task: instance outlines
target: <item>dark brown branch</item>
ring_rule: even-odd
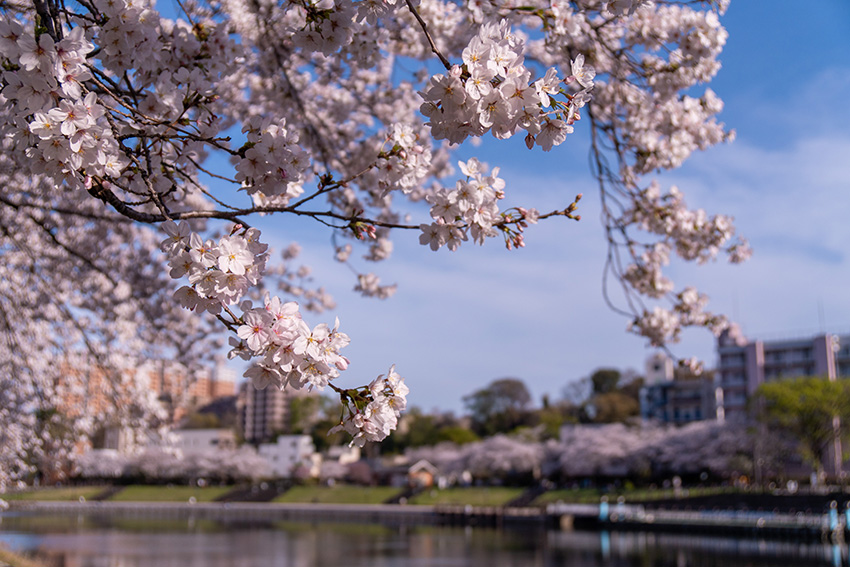
[[[453,67],[446,57],[440,52],[427,28],[426,24],[416,9],[411,0],[406,0],[406,3],[409,9],[421,27],[428,41],[432,51],[439,59],[443,65],[448,71]]]

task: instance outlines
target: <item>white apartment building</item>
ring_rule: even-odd
[[[315,447],[310,436],[306,435],[282,435],[277,438],[276,443],[260,444],[258,450],[259,455],[267,461],[275,477],[287,478],[291,477],[299,466],[303,466],[307,468],[309,476],[318,477],[321,464],[321,456],[315,451]]]

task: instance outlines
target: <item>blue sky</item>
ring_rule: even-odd
[[[385,283],[398,283],[397,295],[386,301],[364,299],[351,291],[354,283],[350,270],[332,261],[328,235],[316,232],[275,231],[275,241],[300,240],[316,277],[333,293],[339,306],[333,313],[307,317],[313,324],[338,317],[353,343],[344,352],[353,362],[340,383],[351,386],[367,382],[394,363],[411,388],[410,402],[425,409],[462,410],[462,397],[503,376],[524,379],[537,402],[545,392],[557,399],[565,385],[603,367],[641,369],[651,352],[642,339],[625,333],[626,319],[607,310],[600,290],[605,247],[599,216],[599,198],[587,166],[587,135],[581,132],[550,153],[520,149],[520,145],[486,143],[468,154],[502,167],[508,194],[505,206],[522,205],[549,210],[567,205],[576,193],[583,193],[581,222],[553,220],[529,229],[526,249],[508,252],[496,242],[482,248],[470,245],[452,253],[421,247],[414,233],[397,233],[393,258],[379,265],[358,264],[363,271],[374,268]],[[700,267],[673,264],[671,274],[678,287],[694,285],[711,296],[710,308],[736,318],[747,336],[766,339],[809,335],[822,331],[850,333],[850,30],[850,1],[822,0],[802,7],[799,2],[734,0],[722,21],[731,35],[722,56],[723,68],[711,86],[727,104],[721,119],[737,131],[737,141],[691,157],[684,167],[661,177],[662,186],[678,184],[690,206],[735,216],[738,231],[750,240],[755,252],[751,261],[735,267],[719,262]],[[714,366],[714,338],[707,332],[688,332],[674,350],[677,355],[699,357]]]

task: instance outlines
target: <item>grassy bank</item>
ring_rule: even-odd
[[[197,502],[212,502],[237,489],[233,486],[211,487],[131,485],[110,493],[111,488],[107,486],[52,488],[45,488],[2,495],[4,499],[12,501],[61,501],[92,500],[105,496],[107,501],[124,502],[186,502],[193,498]],[[628,502],[648,502],[678,497],[691,498],[727,494],[736,490],[728,487],[702,487],[681,490],[678,494],[671,489],[635,489],[616,491],[605,491],[597,489],[561,489],[548,491],[532,502],[531,506],[543,506],[555,502],[578,503],[598,503],[603,495],[613,502],[622,496]],[[271,502],[288,503],[369,504],[381,504],[400,494],[402,488],[385,486],[367,487],[354,485],[338,484],[333,486],[313,485],[294,486]],[[432,488],[410,498],[407,505],[451,505],[502,506],[521,495],[524,488],[516,487],[455,487],[441,490]]]
[[[672,489],[645,488],[624,490],[605,491],[598,489],[561,489],[548,491],[536,499],[531,505],[541,506],[556,502],[575,503],[599,503],[602,497],[606,496],[610,502],[614,502],[622,496],[626,502],[649,502],[655,500],[709,496],[734,493],[739,491],[732,487],[696,487],[687,489],[682,489],[677,492]]]
[[[211,502],[231,491],[233,487],[206,487],[202,488],[187,486],[160,486],[132,485],[124,488],[112,496],[107,500],[119,502],[186,502],[193,498],[198,502]]]
[[[6,493],[2,494],[2,499],[9,501],[74,501],[82,498],[87,500],[94,499],[109,488],[105,486],[87,486],[85,487],[40,488],[32,490]]]
[[[500,506],[504,505],[522,494],[523,488],[503,487],[469,487],[467,488],[449,488],[441,490],[435,489],[423,492],[410,499],[408,503],[415,505],[461,505],[484,506]]]
[[[296,486],[274,499],[273,502],[286,503],[317,503],[350,504],[381,504],[399,494],[402,489],[394,487],[369,487],[338,484],[331,487],[314,485]]]

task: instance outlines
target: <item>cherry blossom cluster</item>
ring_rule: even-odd
[[[373,297],[381,299],[385,299],[394,295],[397,290],[397,285],[393,284],[385,285],[381,285],[380,277],[373,273],[368,273],[364,274],[359,274],[354,290],[360,293],[365,297]]]
[[[662,274],[662,268],[670,262],[671,246],[683,260],[704,263],[715,258],[723,247],[732,263],[737,263],[749,257],[750,250],[746,240],[740,239],[730,244],[735,232],[730,218],[723,215],[708,217],[703,210],[688,210],[677,187],[672,187],[668,194],[662,195],[658,184],[654,182],[641,192],[641,198],[619,219],[623,226],[634,225],[646,232],[661,236],[664,240],[645,246],[641,255],[632,254],[634,262],[626,267],[622,278],[641,295],[655,299],[669,297],[673,303],[672,308],[655,307],[651,310],[645,310],[628,326],[631,331],[646,337],[654,347],[678,342],[681,329],[686,326],[707,327],[716,337],[730,324],[725,316],[704,312],[708,298],[691,286],[673,295],[674,283]],[[636,243],[630,243],[629,250],[639,247]]]
[[[408,194],[424,180],[430,174],[431,154],[430,148],[418,142],[420,136],[411,124],[397,123],[391,126],[388,141],[393,145],[389,152],[381,152],[376,163],[376,168],[379,173],[379,184],[388,191],[396,188],[400,189],[403,193]]]
[[[237,303],[251,288],[259,283],[268,257],[267,246],[259,241],[260,231],[254,228],[247,229],[242,232],[225,235],[217,243],[209,239],[205,240],[197,233],[193,232],[187,222],[176,223],[169,220],[162,224],[162,229],[169,237],[161,243],[162,250],[167,254],[171,277],[177,279],[185,276],[191,284],[180,288],[175,293],[176,300],[186,309],[210,312],[214,314],[220,313],[223,307]]]
[[[705,312],[704,310],[708,303],[708,296],[699,292],[695,287],[688,286],[676,296],[677,301],[675,309],[680,316],[683,325],[688,326],[700,326],[707,327],[716,337],[729,327],[730,323],[725,316],[713,315]]]
[[[106,68],[111,70],[132,69],[139,69],[152,78],[158,74],[157,67],[163,58],[169,54],[159,53],[160,25],[164,22],[160,19],[160,15],[149,2],[127,2],[123,0],[101,0],[95,3],[100,15],[99,43],[103,45],[101,59]],[[175,100],[170,96],[164,103],[168,106]],[[179,56],[179,51],[175,49],[175,55]]]
[[[698,10],[694,5],[632,1],[602,2],[553,2],[550,8],[534,12],[547,31],[543,38],[527,40],[526,56],[546,66],[563,62],[562,53],[582,53],[596,71],[591,126],[598,137],[591,146],[592,161],[603,198],[603,218],[612,252],[606,268],[614,276],[607,281],[621,281],[628,308],[635,317],[629,328],[658,345],[677,338],[681,324],[702,325],[716,333],[723,320],[720,316],[682,317],[689,309],[673,291],[676,285],[661,272],[674,252],[685,261],[707,262],[723,249],[732,262],[744,261],[751,253],[745,240],[731,241],[735,231],[729,217],[688,210],[675,190],[661,198],[656,183],[644,190],[640,177],[660,168],[676,168],[695,151],[735,138],[733,133],[715,118],[724,105],[714,92],[700,85],[709,82],[721,67],[718,58],[728,35],[718,19],[729,2],[709,2],[710,10]],[[644,307],[643,298],[671,300],[672,307]],[[651,234],[655,242],[638,243],[637,233]],[[486,4],[492,18],[499,8]]]
[[[708,297],[694,288],[689,286],[673,297],[674,305],[669,309],[657,306],[650,311],[645,311],[629,325],[629,330],[647,338],[653,346],[662,347],[679,341],[682,329],[689,326],[708,328],[715,336],[719,336],[722,332],[730,327],[730,321],[724,316],[704,311],[708,302]],[[704,363],[694,358],[679,360],[679,364],[697,374],[701,372]]]
[[[294,302],[282,302],[279,297],[266,295],[263,307],[253,308],[250,300],[241,301],[250,288],[258,285],[268,257],[268,246],[260,242],[260,231],[252,228],[222,236],[217,243],[192,232],[187,222],[166,221],[161,227],[169,236],[161,245],[168,256],[172,278],[186,277],[191,284],[177,290],[175,296],[183,307],[194,310],[204,310],[217,315],[228,306],[238,303],[243,312],[242,317],[233,321],[238,338],[229,356],[240,356],[247,360],[260,356],[263,360],[250,367],[245,374],[260,389],[272,384],[282,389],[288,385],[299,389],[304,386],[322,389],[348,365],[348,361],[337,352],[350,342],[346,335],[321,324],[312,329],[303,321],[298,304]]]
[[[645,310],[629,324],[629,330],[647,338],[653,346],[662,347],[679,341],[682,328],[690,326],[707,328],[717,337],[730,326],[730,322],[725,316],[704,311],[708,301],[708,297],[689,286],[673,297],[673,307],[668,309],[656,305],[651,311]],[[694,370],[701,367],[701,362],[694,359],[683,359],[678,362]]]
[[[14,19],[0,19],[0,41],[6,69],[2,74],[3,89],[2,96],[10,106],[11,113],[17,116],[17,125],[27,127],[7,130],[32,161],[32,169],[50,175],[58,185],[67,184],[72,187],[81,187],[93,177],[118,176],[130,162],[119,150],[119,146],[104,116],[106,110],[93,92],[84,92],[83,84],[93,77],[86,64],[87,57],[96,47],[86,39],[83,27],[76,27],[57,43],[46,32],[37,36]]]
[[[607,76],[594,89],[594,119],[607,123],[616,123],[623,134],[608,132],[605,136],[617,135],[622,154],[618,157],[624,178],[649,173],[656,169],[678,167],[692,152],[734,138],[714,117],[723,109],[723,103],[710,88],[700,96],[694,96],[694,86],[710,81],[720,68],[718,58],[728,35],[714,10],[700,11],[688,6],[632,2],[626,9],[624,2],[612,7],[623,27],[622,33],[607,33],[614,31],[593,21],[593,14],[569,3],[554,3],[551,14],[546,14],[543,19],[552,30],[545,39],[530,41],[528,51],[545,63],[556,62],[555,54],[562,50],[578,50],[591,57],[596,73]],[[626,58],[616,56],[624,50],[634,49],[636,53]]]
[[[745,425],[739,423],[705,420],[678,426],[648,422],[632,427],[619,423],[612,424],[577,425],[563,429],[561,441],[549,452],[558,464],[554,468],[567,478],[578,478],[590,475],[604,475],[639,474],[651,467],[654,473],[672,474],[695,473],[708,470],[714,474],[727,475],[736,469],[736,461],[749,450],[753,440]]]
[[[244,373],[259,390],[271,385],[282,389],[288,386],[297,389],[304,388],[322,390],[349,365],[348,359],[339,354],[339,350],[349,344],[349,337],[338,331],[338,321],[332,329],[323,323],[311,329],[302,318],[296,302],[283,302],[277,297],[266,296],[263,307],[252,307],[249,301],[243,304],[243,313],[237,333],[242,342],[231,341],[234,347],[229,356],[240,356],[247,360],[254,356],[262,358]]]
[[[446,75],[439,74],[432,77],[427,88],[420,93],[424,101],[420,110],[430,121],[432,136],[436,139],[446,139],[457,145],[470,136],[481,136],[490,131],[498,140],[510,137],[520,129],[527,130],[526,143],[530,149],[536,144],[546,151],[564,142],[568,134],[572,133],[578,110],[588,102],[595,72],[592,67],[584,65],[584,55],[578,55],[571,65],[572,75],[562,80],[565,85],[575,82],[583,89],[574,94],[568,94],[563,89],[555,68],[549,68],[544,77],[531,83],[531,72],[523,64],[523,41],[512,33],[508,21],[502,20],[499,24],[485,23],[463,52],[463,66],[453,65]],[[563,94],[568,102],[559,102],[554,98]]]
[[[613,15],[618,16],[628,15],[631,16],[641,5],[648,0],[611,0],[605,2],[605,10]]]
[[[50,174],[57,184],[86,189],[99,196],[129,191],[138,205],[181,197],[172,193],[173,187],[192,175],[207,153],[199,138],[213,138],[226,123],[214,115],[215,87],[227,84],[219,76],[232,67],[239,48],[211,20],[194,26],[184,21],[165,21],[147,1],[130,2],[99,1],[87,6],[88,15],[70,15],[65,28],[45,13],[39,14],[42,26],[26,25],[14,18],[0,18],[0,33],[4,42],[3,97],[11,102],[13,111],[3,125],[31,159],[29,166],[33,172]],[[150,196],[151,190],[159,191],[168,196]]]
[[[652,346],[660,347],[665,345],[669,342],[674,342],[678,339],[681,329],[681,321],[674,311],[657,306],[650,311],[644,310],[643,313],[628,325],[628,330],[647,338]]]
[[[220,125],[214,114],[219,110],[214,100],[229,88],[227,80],[237,69],[236,62],[243,57],[242,48],[228,34],[227,27],[219,24],[205,13],[197,18],[172,20],[162,17],[151,0],[99,0],[93,3],[93,10],[87,16],[96,23],[87,30],[100,49],[97,58],[105,73],[99,88],[106,90],[116,105],[124,107],[133,117],[131,124],[134,129],[176,136],[179,132],[174,125],[186,126],[192,123],[203,134],[211,134]],[[110,79],[122,76],[127,70],[134,70],[132,77],[124,77],[139,101],[137,106],[124,97],[120,84]],[[195,152],[202,147],[199,143],[187,143]],[[182,143],[173,149],[179,154],[183,151]]]
[[[444,245],[453,251],[471,236],[474,242],[482,245],[487,238],[503,233],[508,248],[524,246],[522,232],[528,225],[536,223],[540,214],[534,209],[518,208],[511,212],[501,213],[497,202],[504,198],[505,181],[498,177],[499,168],[495,168],[488,176],[488,167],[474,158],[458,164],[462,172],[468,177],[464,180],[458,180],[454,189],[442,188],[428,198],[434,223],[421,225],[420,243],[436,251]]]
[[[297,197],[303,193],[302,182],[310,164],[309,155],[299,146],[297,133],[287,128],[285,121],[273,125],[270,118],[253,117],[245,123],[242,130],[247,136],[247,142],[239,152],[242,157],[236,164],[236,180],[241,182],[249,196],[258,193],[262,203],[284,206],[293,198]]]
[[[406,407],[406,396],[410,392],[403,379],[395,370],[393,365],[386,375],[380,375],[367,386],[359,389],[345,390],[342,394],[344,406],[343,415],[340,423],[328,432],[345,431],[352,436],[351,445],[363,446],[367,442],[379,442],[386,438],[397,427],[399,415]]]
[[[735,233],[733,219],[725,215],[716,215],[710,218],[703,209],[692,210],[688,209],[678,188],[673,186],[667,194],[662,195],[658,183],[653,181],[642,193],[641,199],[634,202],[634,206],[622,217],[621,222],[625,224],[634,224],[643,230],[664,237],[675,245],[676,252],[683,259],[704,263],[715,258],[721,249],[731,240]],[[736,263],[746,260],[750,255],[750,250],[745,240],[740,239],[727,248],[731,262]],[[664,253],[657,254],[655,263],[661,262],[666,263],[669,259]]]
[[[624,279],[641,294],[653,298],[660,298],[672,291],[674,286],[673,282],[662,274],[662,267],[669,264],[670,247],[664,242],[657,242],[648,248],[639,258],[639,262],[629,265],[624,272]]]
[[[34,471],[33,465],[25,461],[25,456],[39,450],[40,446],[33,438],[32,432],[37,425],[35,417],[31,412],[20,412],[19,408],[30,403],[29,396],[20,400],[21,388],[12,382],[10,375],[4,372],[0,379],[0,385],[2,389],[0,395],[0,417],[5,425],[0,433],[0,482],[0,494],[10,489],[23,486],[25,478]],[[0,510],[4,509],[4,502],[0,499]]]
[[[354,34],[352,23],[360,12],[358,8],[360,3],[355,4],[349,0],[320,0],[316,2],[308,1],[303,3],[303,9],[296,11],[292,23],[295,29],[292,38],[293,44],[307,51],[316,51],[329,56],[351,42]]]

